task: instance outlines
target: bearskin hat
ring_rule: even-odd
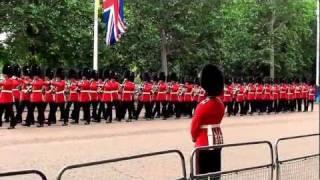
[[[146,72],[142,74],[142,80],[148,82],[150,81],[150,76],[148,72]]]
[[[111,70],[110,69],[109,75],[111,79],[115,79],[115,72]]]
[[[134,72],[130,72],[130,76],[129,80],[133,82],[134,82],[135,77],[135,73]]]
[[[153,81],[157,82],[159,79],[157,74],[155,73],[153,73],[152,78]]]
[[[220,68],[216,66],[211,64],[206,64],[208,65],[205,65],[201,72],[200,79],[200,83],[201,85],[204,89],[207,92],[208,96],[218,96],[222,94],[224,87],[224,77],[223,73],[220,69]]]
[[[98,78],[99,79],[104,79],[104,75],[103,71],[104,73],[103,69],[99,69],[98,72],[98,76],[97,74]]]
[[[54,72],[49,66],[46,70],[45,75],[47,77],[50,79],[52,79],[54,76]]]
[[[74,69],[70,69],[68,72],[68,78],[71,79],[72,78],[77,79],[77,73]]]
[[[81,73],[81,77],[90,78],[91,74],[91,70],[88,68],[84,68]]]
[[[159,75],[159,80],[164,81],[165,81],[165,77],[166,79],[165,74],[164,72],[160,72]]]
[[[41,70],[40,66],[36,65],[31,65],[31,75],[34,76],[41,76]]]
[[[170,81],[177,81],[177,75],[175,73],[171,73],[169,77]]]
[[[31,76],[31,71],[30,66],[27,65],[23,67],[23,75],[26,76]]]
[[[90,78],[96,80],[98,79],[98,74],[96,70],[91,70],[90,73]]]
[[[21,75],[21,69],[19,65],[18,64],[14,64],[16,65],[13,65],[13,73],[16,77],[20,77]]]
[[[124,78],[128,80],[130,79],[130,71],[126,70],[124,74]]]
[[[6,75],[11,76],[13,75],[13,66],[9,64],[5,64],[3,67],[2,73]]]
[[[199,79],[197,76],[194,80],[194,84],[199,85],[200,84]]]
[[[103,72],[103,77],[104,79],[108,79],[112,76],[110,74],[112,73],[107,69],[106,68]],[[114,77],[114,72],[113,75]]]
[[[56,75],[55,73],[56,77],[62,78],[60,79],[64,79],[65,75],[64,69],[62,68],[58,68],[56,71]]]

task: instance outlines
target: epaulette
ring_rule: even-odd
[[[207,98],[203,100],[199,103],[203,104],[207,104],[205,103],[209,102],[209,98]]]

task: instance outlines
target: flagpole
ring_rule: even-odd
[[[99,0],[95,0],[94,7],[94,42],[93,59],[93,68],[94,70],[98,70],[98,13],[100,1]]]

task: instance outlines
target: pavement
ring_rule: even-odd
[[[189,173],[189,160],[193,147],[189,131],[191,118],[162,120],[158,119],[150,121],[142,120],[131,122],[115,122],[110,124],[102,123],[93,123],[89,126],[81,125],[71,125],[64,127],[57,125],[42,128],[17,126],[16,130],[9,130],[0,127],[0,172],[29,169],[36,169],[45,173],[49,179],[56,179],[58,173],[61,168],[68,165],[114,158],[172,149],[180,150],[185,155],[187,168]],[[274,143],[278,138],[283,137],[315,133],[319,133],[319,108],[317,105],[314,112],[286,113],[267,115],[262,115],[227,117],[223,118],[222,127],[225,143],[235,143],[266,140]],[[94,179],[106,179],[117,180],[136,179],[159,180],[176,179],[181,176],[180,162],[177,156],[173,154],[115,163],[67,171],[63,179],[89,180]],[[251,146],[226,148],[222,153],[222,170],[229,170],[267,164],[270,160],[270,153],[266,145],[255,145]],[[280,153],[281,157],[288,158],[319,152],[319,139],[310,138],[281,145]],[[37,179],[36,176],[21,176],[9,178],[0,178],[0,180],[23,179],[29,180]]]

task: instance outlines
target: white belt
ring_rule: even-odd
[[[134,93],[134,91],[123,91],[123,93],[126,93],[131,94],[129,93]]]
[[[59,91],[59,92],[54,93],[56,94],[63,94],[65,92],[63,91]]]
[[[70,91],[70,94],[74,94],[78,92],[76,91]]]
[[[88,90],[81,90],[82,93],[90,93],[92,91]]]
[[[185,95],[192,95],[192,93],[185,93]]]
[[[113,94],[112,93],[114,92],[110,91],[103,91],[103,93]]]
[[[8,93],[12,93],[12,90],[1,90],[1,92]]]
[[[212,129],[215,128],[219,128],[220,126],[220,124],[215,124],[211,125],[203,125],[202,124],[201,129],[207,129],[208,144],[209,146],[213,146],[214,145],[213,142],[213,133]]]
[[[32,92],[38,93],[42,93],[42,90],[32,90]]]
[[[158,94],[166,94],[166,92],[158,92]]]
[[[146,95],[151,95],[151,93],[149,92],[144,92],[141,94]]]
[[[172,95],[176,95],[180,93],[177,92],[171,92]]]

